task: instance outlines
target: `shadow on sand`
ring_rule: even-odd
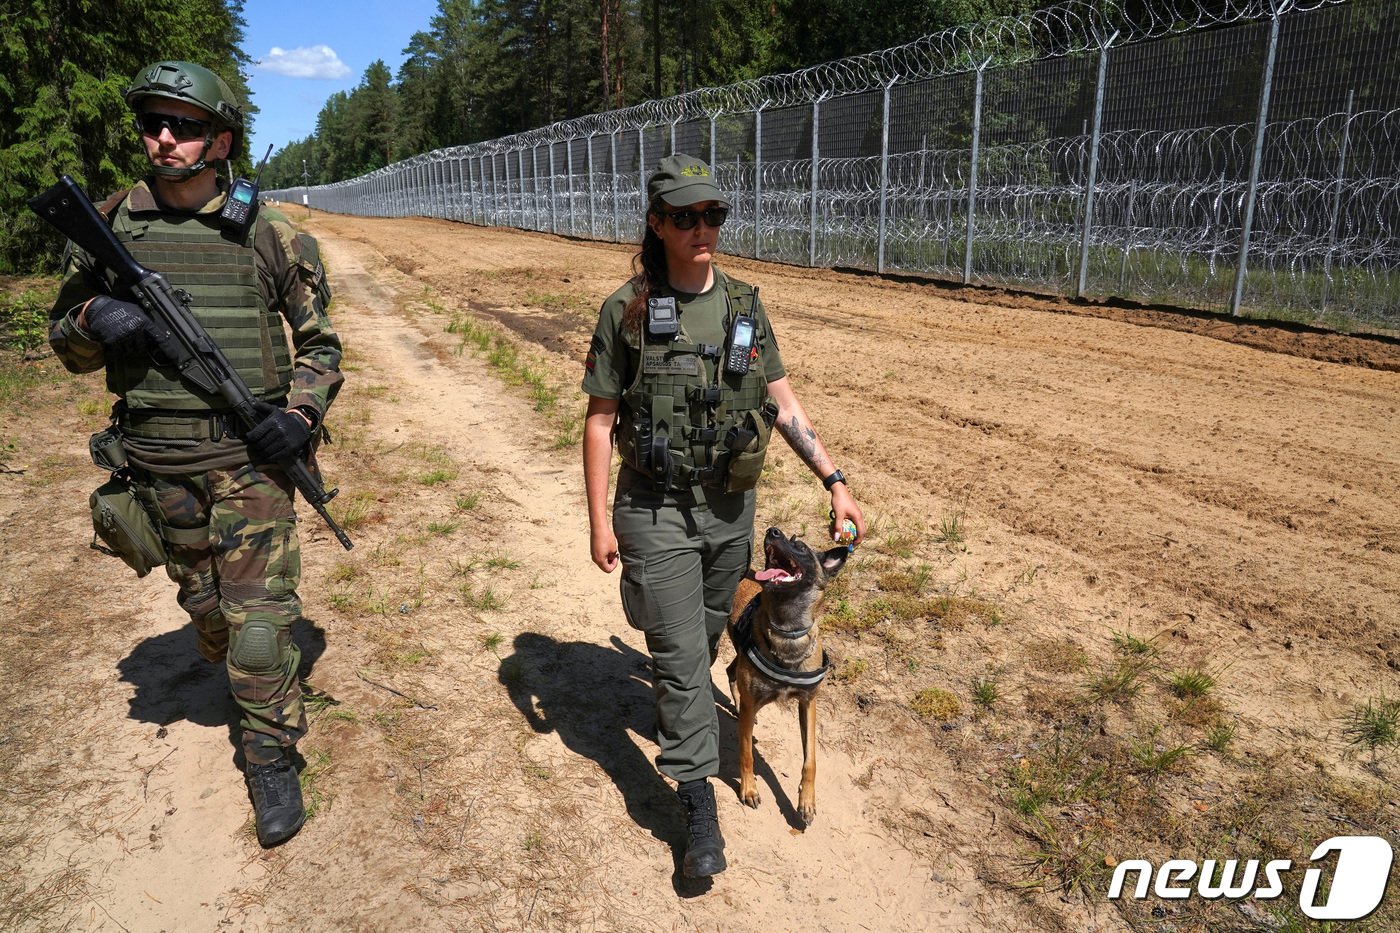
[[[242,767],[241,734],[238,709],[231,698],[225,664],[205,661],[197,652],[194,625],[189,623],[176,630],[151,637],[139,642],[117,665],[121,681],[132,684],[134,689],[129,702],[129,718],[163,727],[182,720],[201,726],[227,728],[235,766]],[[325,631],[314,621],[302,617],[293,625],[292,635],[302,654],[299,676],[304,684],[326,647]]]
[[[673,859],[672,885],[679,896],[692,898],[709,890],[710,880],[686,879],[680,870],[687,838],[683,810],[673,788],[639,748],[633,734],[654,743],[656,732],[650,658],[613,636],[608,647],[586,642],[561,642],[541,634],[526,632],[514,639],[514,652],[502,660],[498,675],[524,719],[536,733],[556,732],[568,749],[597,763],[621,792],[628,814],[639,826],[670,847]],[[721,775],[737,774],[737,724],[729,700],[715,690],[716,700],[725,712],[720,717]],[[755,754],[755,773],[766,784],[793,826],[798,826],[795,809],[765,761]],[[737,795],[737,779],[723,778],[720,782]]]

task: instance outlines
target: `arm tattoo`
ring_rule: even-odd
[[[810,425],[804,427],[795,415],[787,422],[779,422],[778,428],[793,449],[812,469],[819,472],[827,466],[826,458],[819,452],[817,434]]]

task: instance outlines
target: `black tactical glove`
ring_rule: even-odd
[[[282,462],[290,459],[306,447],[311,438],[312,429],[300,415],[280,409],[268,403],[260,402],[254,408],[261,419],[247,433],[244,439],[248,447],[252,462],[256,464]]]
[[[90,301],[85,311],[85,329],[107,348],[135,351],[145,348],[147,337],[154,326],[140,305],[101,294]]]

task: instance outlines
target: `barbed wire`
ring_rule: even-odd
[[[396,216],[410,213],[633,242],[640,235],[645,168],[678,145],[712,160],[717,183],[734,201],[724,243],[731,252],[794,263],[914,272],[1072,294],[1107,294],[1209,307],[1249,304],[1310,319],[1340,314],[1356,324],[1394,329],[1400,316],[1400,123],[1399,92],[1384,80],[1364,93],[1385,106],[1352,112],[1351,96],[1325,70],[1305,75],[1311,100],[1347,99],[1347,111],[1266,122],[1255,166],[1257,124],[1245,121],[1175,128],[1193,97],[1229,95],[1223,113],[1244,116],[1259,89],[1241,85],[1233,64],[1269,33],[1210,29],[1346,5],[1346,0],[1231,0],[1221,3],[1175,0],[1129,11],[1116,0],[1072,0],[1037,12],[944,31],[895,49],[566,122],[490,142],[433,151],[349,181],[312,189],[328,210]],[[1184,44],[1124,68],[1117,121],[1143,119],[1151,127],[1090,131],[1094,65],[1111,37],[1116,49],[1151,39],[1194,33]],[[1389,62],[1400,33],[1363,3],[1346,23],[1373,43],[1359,59]],[[977,147],[971,110],[983,67],[998,78],[996,128]],[[1304,17],[1290,34],[1303,48],[1341,32],[1336,21]],[[1196,69],[1161,71],[1171,59],[1215,65],[1215,84],[1192,85]],[[1247,275],[1238,275],[1248,205],[1252,206]],[[1032,62],[1090,52],[1088,58],[1061,67]],[[804,147],[859,155],[803,157]],[[886,138],[899,135],[898,152],[880,146],[881,120]],[[897,120],[888,94],[902,83]],[[1122,96],[1144,82],[1154,85],[1145,96]],[[836,130],[822,117],[822,107],[835,107]]]

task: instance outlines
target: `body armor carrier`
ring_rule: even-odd
[[[675,340],[648,340],[644,321],[635,331],[623,335],[634,354],[636,377],[622,395],[623,404],[614,433],[622,461],[666,490],[701,485],[737,492],[753,488],[759,479],[778,405],[768,396],[763,355],[764,341],[756,342],[757,355],[743,376],[727,372],[722,364],[729,347],[690,343],[683,328]],[[755,315],[756,294],[754,288],[727,278],[724,283],[729,311],[723,324],[727,343],[730,339],[730,321],[739,314]]]
[[[257,397],[264,400],[284,399],[291,385],[292,359],[281,316],[267,305],[260,290],[253,243],[260,221],[251,224],[243,242],[231,241],[214,224],[214,215],[173,217],[143,212],[133,214],[124,198],[112,219],[113,232],[141,264],[162,272],[173,286],[189,294],[191,311]],[[192,413],[227,410],[227,403],[218,394],[206,394],[182,381],[173,369],[156,365],[147,353],[127,353],[110,356],[106,363],[107,387],[133,410],[150,409]]]

